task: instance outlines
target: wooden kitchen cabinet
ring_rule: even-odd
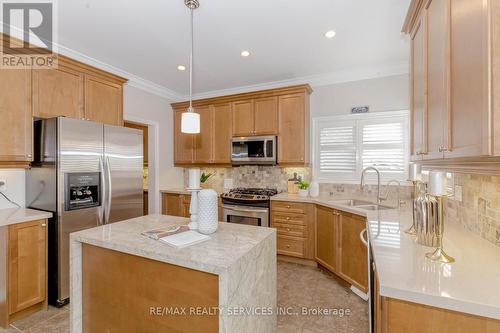
[[[338,252],[338,240],[339,218],[339,212],[333,209],[321,206],[316,206],[316,229],[315,233],[316,237],[315,244],[316,249],[315,256],[316,261],[323,266],[333,272],[337,272]]]
[[[309,97],[308,93],[294,94],[279,96],[278,104],[279,116],[278,157],[278,164],[289,164],[300,165],[309,163],[309,117]]]
[[[339,257],[338,274],[353,285],[366,293],[368,292],[368,252],[367,245],[360,239],[367,236],[364,232],[366,229],[366,218],[345,212],[340,212],[338,228],[339,235],[338,239],[340,252]]]
[[[89,120],[111,125],[119,126],[123,126],[123,98],[122,85],[117,83],[110,82],[110,81],[88,75],[85,75],[85,118]]]
[[[84,75],[80,72],[65,67],[60,63],[58,69],[51,70],[43,69],[37,69],[33,70],[33,116],[40,118],[49,118],[61,116],[78,119],[84,119]]]
[[[7,275],[0,274],[0,294],[5,295],[0,301],[0,326],[6,327],[11,322],[47,307],[47,219],[15,224],[0,228],[1,247],[0,252],[0,262],[7,266],[0,269]]]
[[[245,100],[243,101],[237,101],[232,103],[233,116],[232,120],[233,124],[233,136],[250,136],[254,135],[254,104],[253,100]]]
[[[200,114],[206,121],[202,120],[202,134],[193,139],[180,132],[180,115],[188,106],[187,102],[173,103],[174,117],[174,164],[179,166],[186,165],[202,165],[211,164],[226,165],[231,164],[231,137],[265,135],[277,135],[278,163],[286,165],[307,165],[309,161],[309,95],[312,91],[308,85],[296,86],[225,96],[193,101],[194,111],[201,110]],[[211,145],[203,144],[211,141]],[[211,114],[211,118],[206,115]]]
[[[1,70],[0,81],[0,116],[2,124],[2,128],[0,132],[0,165],[4,167],[26,167],[32,159],[32,130],[33,126],[32,113],[31,82],[31,71],[26,69],[9,69],[7,70]]]
[[[214,136],[213,127],[213,108],[209,106],[195,108],[195,112],[200,113],[200,133],[194,136],[194,164],[213,163],[213,134]]]
[[[411,35],[411,107],[411,154],[413,160],[419,160],[427,151],[426,141],[427,121],[427,91],[426,74],[427,59],[425,47],[426,41],[426,16],[422,13]]]
[[[174,159],[176,164],[192,164],[194,157],[194,134],[181,133],[181,120],[182,114],[186,110],[174,110]]]
[[[167,215],[183,217],[190,217],[189,210],[190,201],[191,195],[173,193],[162,193],[162,214]]]
[[[216,104],[212,106],[213,112],[213,117],[212,121],[213,127],[213,135],[212,162],[216,164],[231,164],[231,148],[232,126],[232,115],[230,103],[223,103],[221,104]]]
[[[271,201],[271,217],[270,226],[277,229],[277,254],[307,259],[314,259],[314,204],[310,204],[294,202],[276,201]]]
[[[413,0],[403,28],[411,37],[411,104],[412,160],[428,160],[432,163],[438,162],[442,165],[453,165],[460,164],[463,170],[468,167],[477,171],[478,166],[466,163],[500,156],[500,121],[498,121],[500,88],[499,52],[500,34],[500,4],[496,1],[470,0]]]

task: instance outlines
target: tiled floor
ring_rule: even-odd
[[[350,289],[342,285],[329,273],[317,268],[279,261],[278,266],[278,307],[291,307],[300,312],[302,307],[312,309],[316,308],[325,309],[342,309],[351,311],[348,316],[324,315],[287,315],[278,317],[278,333],[292,333],[297,332],[310,333],[329,332],[342,333],[347,332],[368,333],[368,304],[350,291]]]
[[[49,307],[47,311],[38,312],[26,318],[13,322],[8,330],[0,328],[0,333],[17,333],[21,332],[26,333],[69,333],[69,305],[62,308]]]
[[[290,333],[299,332],[308,333],[331,332],[340,333],[349,332],[364,333],[368,332],[368,326],[367,303],[354,294],[346,287],[342,285],[328,273],[317,268],[279,261],[278,266],[278,306],[282,309],[286,309],[288,315],[279,315],[278,320],[278,333]],[[69,305],[61,309],[49,307],[48,311],[39,312],[25,319],[14,322],[11,328],[7,329],[0,328],[0,333],[17,333],[21,332],[38,333],[69,333]],[[349,310],[351,314],[342,316],[336,315],[320,315],[314,314],[300,315],[303,307],[310,309],[337,309]],[[298,315],[292,314],[298,311]]]

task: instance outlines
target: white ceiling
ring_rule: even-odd
[[[195,11],[195,79],[194,88],[199,97],[216,94],[226,89],[241,88],[271,83],[279,84],[302,81],[331,82],[394,74],[407,71],[409,48],[407,39],[400,31],[410,0],[201,0],[200,8]],[[189,13],[182,0],[59,0],[58,42],[61,46],[61,53],[80,53],[81,58],[90,57],[103,67],[107,64],[113,66],[115,72],[125,74],[140,85],[154,85],[158,92],[162,90],[176,98],[184,98],[188,91],[188,71],[180,72],[176,69],[178,64],[188,65],[189,45]],[[330,28],[338,33],[331,41],[323,36]],[[242,49],[249,49],[252,55],[246,59],[239,56]]]

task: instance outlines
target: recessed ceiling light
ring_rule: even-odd
[[[177,68],[179,71],[183,71],[186,70],[186,67],[183,65],[178,65]]]
[[[244,57],[248,57],[250,54],[251,53],[247,50],[243,50],[241,53],[241,56]]]
[[[326,32],[325,35],[326,38],[330,39],[336,36],[336,32],[334,30],[330,30]]]

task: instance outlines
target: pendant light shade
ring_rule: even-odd
[[[190,12],[190,23],[191,41],[190,60],[190,64],[189,97],[189,106],[186,112],[182,113],[181,122],[181,132],[188,134],[196,134],[200,133],[200,115],[194,112],[192,105],[192,95],[193,77],[194,39],[193,34],[193,11],[199,7],[199,0],[184,0],[185,5],[189,8]]]
[[[191,134],[195,134],[200,133],[200,116],[198,113],[192,112],[184,112],[182,113],[181,122],[181,131],[182,133]]]

